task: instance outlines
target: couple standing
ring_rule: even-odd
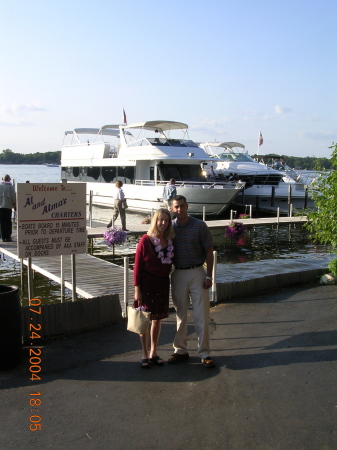
[[[176,311],[177,329],[173,345],[174,353],[167,362],[171,364],[179,363],[190,358],[187,349],[187,320],[189,305],[191,297],[193,307],[195,328],[198,339],[198,354],[204,367],[209,368],[216,366],[210,356],[209,339],[209,310],[210,306],[208,289],[212,286],[213,254],[213,243],[208,227],[204,222],[188,215],[188,205],[184,196],[178,195],[171,200],[171,210],[177,218],[172,222],[171,214],[168,209],[158,209],[154,215],[148,233],[142,237],[138,245],[135,258],[134,275],[135,297],[134,307],[142,307],[151,312],[151,325],[150,334],[151,348],[148,352],[148,332],[140,336],[143,353],[141,363],[141,368],[148,368],[150,364],[163,365],[164,361],[157,353],[157,348],[161,327],[161,320],[169,315],[169,276],[173,262],[174,270],[171,276],[173,301]],[[205,261],[207,265],[207,274],[203,267]]]

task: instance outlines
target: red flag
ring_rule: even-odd
[[[259,139],[258,144],[260,147],[263,143],[263,139],[261,131],[259,133]]]
[[[127,120],[126,115],[124,108],[123,109],[123,123],[126,124],[127,124]]]

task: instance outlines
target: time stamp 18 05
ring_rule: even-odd
[[[40,334],[42,327],[41,320],[42,314],[41,299],[34,298],[29,301],[31,316],[30,318],[33,323],[29,323],[30,333],[29,364],[30,378],[31,382],[41,381],[41,375],[42,349],[37,347],[37,340],[41,338],[41,334]],[[30,422],[29,427],[31,431],[42,430],[41,415],[40,408],[42,404],[41,396],[41,392],[36,389],[32,389],[29,400],[30,410]]]

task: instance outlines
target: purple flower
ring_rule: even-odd
[[[232,222],[231,224],[226,227],[225,233],[225,237],[227,237],[233,240],[238,240],[245,232],[247,228],[240,222]]]
[[[107,245],[109,246],[114,245],[120,245],[124,243],[127,235],[126,232],[120,229],[116,228],[110,228],[104,232],[103,236]]]
[[[141,222],[141,224],[150,224],[151,222],[151,215],[150,217],[149,215],[145,217]]]

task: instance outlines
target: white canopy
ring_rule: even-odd
[[[124,129],[131,128],[141,128],[149,130],[155,130],[157,129],[163,131],[171,130],[176,129],[187,129],[188,125],[187,124],[178,122],[161,120],[155,120],[157,121],[153,121],[141,122],[123,126]]]
[[[217,142],[211,142],[207,143],[202,143],[203,146],[221,147],[226,148],[230,148],[237,147],[244,148],[246,147],[242,144],[235,142],[225,142],[221,143]]]
[[[65,135],[70,135],[75,133],[78,134],[87,134],[96,135],[100,133],[101,133],[105,135],[116,136],[118,137],[120,132],[117,124],[117,129],[112,129],[109,127],[116,127],[116,125],[112,125],[114,126],[106,126],[107,128],[104,127],[100,128],[79,128],[75,129],[72,131],[67,131],[66,130]]]

